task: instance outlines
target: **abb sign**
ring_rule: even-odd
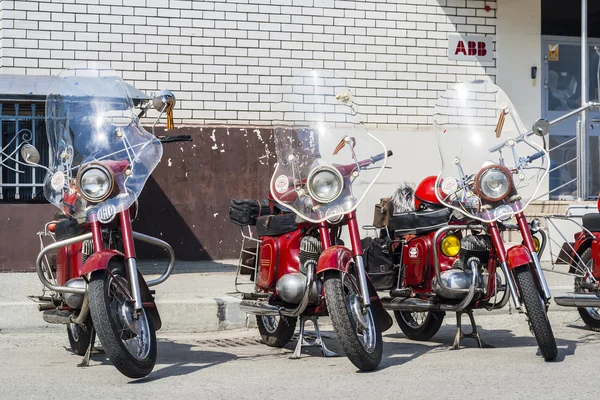
[[[450,35],[449,39],[448,56],[450,60],[469,61],[489,62],[493,61],[493,42],[491,37],[483,36],[472,36]]]

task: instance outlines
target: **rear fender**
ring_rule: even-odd
[[[530,253],[528,249],[523,245],[518,245],[512,247],[508,249],[507,254],[507,264],[509,269],[513,269],[520,266],[533,263],[533,261]]]
[[[348,268],[353,262],[353,254],[349,249],[343,246],[332,246],[321,253],[317,267],[317,274],[321,274],[329,270],[337,270],[343,272],[348,272]],[[374,320],[379,320],[382,333],[392,327],[393,321],[389,313],[384,309],[376,290],[367,274],[367,280],[369,295],[371,302],[371,308]]]

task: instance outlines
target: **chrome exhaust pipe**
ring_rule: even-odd
[[[73,313],[68,311],[55,309],[53,310],[48,310],[44,311],[42,315],[45,322],[52,324],[68,324],[72,323]]]
[[[239,306],[242,312],[253,315],[270,316],[280,316],[279,307],[274,306],[269,304],[265,301],[248,300],[244,300],[240,302]]]
[[[568,307],[600,307],[600,297],[595,294],[591,293],[569,293],[563,295],[555,296],[554,300],[558,305]]]
[[[383,297],[381,300],[383,306],[386,310],[401,311],[417,312],[438,311],[438,305],[429,302],[429,301],[418,298],[402,298]]]

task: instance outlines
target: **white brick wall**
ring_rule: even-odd
[[[55,74],[79,60],[97,60],[109,63],[123,74],[126,81],[147,92],[168,88],[176,92],[179,101],[175,116],[179,123],[212,124],[269,124],[270,93],[275,92],[284,79],[305,69],[334,69],[346,77],[358,96],[365,97],[366,105],[361,110],[370,122],[386,128],[428,124],[433,105],[440,92],[456,82],[475,79],[496,79],[496,61],[484,66],[477,63],[450,61],[447,57],[448,34],[455,32],[496,36],[496,1],[464,0],[212,0],[2,0],[1,5],[1,74]],[[488,13],[484,8],[486,4],[493,8]]]

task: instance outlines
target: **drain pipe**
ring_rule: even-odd
[[[585,200],[587,197],[587,178],[588,174],[587,167],[586,141],[587,135],[587,111],[583,110],[579,117],[577,133],[577,156],[578,160],[577,165],[578,182],[577,187],[577,194],[578,200]],[[581,82],[581,106],[587,105],[589,97],[588,80],[588,0],[582,0],[581,3]]]

